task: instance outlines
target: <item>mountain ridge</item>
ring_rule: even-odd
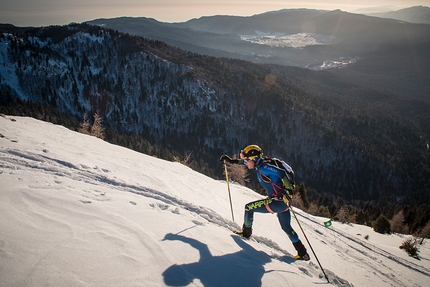
[[[421,6],[415,6],[402,9],[399,10],[382,12],[366,13],[366,15],[384,18],[390,18],[405,21],[412,23],[423,24],[430,24],[430,7],[419,5]]]
[[[171,45],[197,53],[219,57],[234,58],[259,63],[304,67],[313,69],[323,67],[325,62],[334,64],[325,65],[334,73],[347,75],[352,78],[366,78],[375,89],[382,90],[397,96],[411,94],[423,99],[427,98],[429,90],[430,71],[426,68],[430,62],[430,57],[427,51],[430,47],[430,25],[407,23],[392,19],[386,19],[344,12],[339,10],[330,11],[303,9],[291,10],[276,11],[277,18],[273,16],[274,12],[255,15],[249,17],[221,16],[211,16],[194,19],[181,23],[164,23],[161,31],[154,25],[149,32],[138,28],[139,18],[129,19],[129,24],[124,23],[120,26],[133,26],[133,29],[126,29],[128,33],[166,42]],[[277,45],[278,42],[286,41],[284,36],[304,34],[298,41],[304,37],[320,36],[331,37],[335,41],[323,45],[307,44],[299,48]],[[266,33],[260,38],[265,38],[264,45],[241,39],[240,35],[251,35],[258,37],[257,30]],[[104,24],[107,28],[118,29],[117,19],[86,22],[92,24]],[[387,79],[387,72],[393,77]],[[267,41],[270,36],[273,41]]]

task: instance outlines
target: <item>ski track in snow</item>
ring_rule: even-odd
[[[334,233],[339,237],[335,238],[340,241],[348,247],[348,248],[353,249],[367,258],[373,260],[374,272],[378,272],[386,282],[391,282],[391,286],[404,286],[404,282],[396,277],[402,275],[397,275],[398,272],[392,269],[386,262],[371,256],[372,253],[375,253],[386,258],[387,262],[392,261],[404,267],[420,273],[429,277],[430,277],[430,269],[427,268],[409,261],[404,261],[404,259],[400,258],[364,241],[357,239],[332,228],[326,230]],[[350,260],[361,261],[362,259],[356,256],[349,254],[345,254],[345,261]],[[314,223],[319,224],[319,222],[312,218],[301,213],[296,213],[296,215],[300,216]],[[420,285],[413,282],[408,282],[414,285],[407,285],[409,286],[415,286],[419,287]],[[339,252],[339,243],[333,248]],[[383,267],[388,271],[384,273],[381,271],[381,267]],[[315,232],[322,234],[319,230]],[[304,221],[303,225],[307,225]],[[372,263],[368,262],[369,266]]]
[[[72,163],[60,160],[43,155],[11,149],[6,149],[0,152],[0,167],[11,170],[18,169],[39,169],[60,176],[65,176],[73,180],[80,181],[94,185],[95,190],[101,197],[99,190],[101,185],[105,185],[120,191],[132,193],[161,201],[167,205],[158,204],[158,208],[168,208],[168,205],[187,210],[200,216],[209,222],[230,230],[241,229],[236,223],[224,218],[219,214],[208,208],[195,205],[176,197],[145,187],[128,184],[109,177],[107,169],[97,168],[94,172],[90,167],[83,165],[76,165]],[[430,277],[430,270],[420,265],[405,261],[377,247],[342,233],[332,228],[323,231],[336,233],[337,239],[348,248],[353,249],[374,261],[375,270],[385,282],[389,282],[394,286],[403,286],[404,282],[395,275],[396,273],[388,264],[371,257],[368,251],[375,252],[389,260]],[[312,277],[318,277],[323,280],[325,279],[318,265],[311,261],[309,263],[301,262],[296,262],[291,258],[291,254],[281,248],[278,244],[267,238],[259,236],[253,236],[251,240],[247,240],[250,245],[260,244],[263,249],[269,249],[270,254],[268,254],[271,258],[277,260],[290,264],[294,262],[300,271]],[[336,286],[343,286],[347,287],[353,285],[339,277],[335,273],[330,270],[324,269],[331,283]],[[357,256],[352,256],[345,250],[338,250],[341,248],[338,243],[334,248],[338,252],[345,253],[345,261],[359,261],[363,260]],[[296,215],[315,223],[321,224],[310,216],[306,216],[296,211]],[[314,231],[320,235],[331,235],[316,230]],[[91,203],[91,200],[80,200],[85,204]],[[382,266],[388,271],[385,272],[380,271]],[[412,282],[408,282],[416,286],[420,286]],[[310,231],[313,228],[308,225]],[[301,223],[306,226],[305,222]],[[311,250],[308,250],[311,255]]]
[[[94,185],[96,193],[102,184],[121,191],[128,192],[158,200],[166,204],[187,210],[200,216],[209,222],[230,230],[236,230],[240,229],[238,224],[224,218],[212,210],[205,207],[195,205],[173,196],[148,188],[124,183],[99,173],[101,171],[93,171],[88,167],[84,165],[78,165],[46,156],[33,153],[10,149],[0,152],[0,168],[11,169],[32,169],[30,170],[38,169],[60,176],[65,176],[73,180],[80,181]],[[271,240],[260,236],[253,236],[249,244],[257,243],[284,255],[273,254],[268,254],[271,258],[277,260],[291,264],[294,262],[301,267],[298,269],[305,274],[325,280],[323,275],[318,266],[312,262],[306,263],[300,262],[296,262],[292,259],[292,255]],[[337,276],[329,270],[325,270],[332,284],[336,286],[348,287],[353,285]],[[92,200],[80,200],[84,204],[90,204]],[[169,208],[161,204],[158,204],[158,208]],[[108,170],[100,169],[104,174]],[[315,270],[308,270],[309,266]]]

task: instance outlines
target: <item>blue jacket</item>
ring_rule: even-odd
[[[270,164],[266,162],[260,157],[256,162],[255,167],[257,174],[258,179],[263,188],[266,190],[267,195],[271,198],[282,198],[282,192],[281,194],[283,184],[281,179],[285,177],[285,171],[282,169]]]

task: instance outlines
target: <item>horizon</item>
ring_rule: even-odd
[[[430,6],[430,0],[412,1],[401,0],[393,1],[384,0],[355,2],[333,0],[329,2],[316,0],[291,2],[286,4],[282,1],[247,1],[245,6],[243,0],[225,2],[223,1],[214,3],[208,2],[201,4],[194,0],[175,2],[171,0],[149,1],[142,2],[133,0],[111,1],[109,5],[102,5],[105,1],[96,0],[89,4],[85,1],[64,1],[60,2],[51,0],[36,0],[30,1],[26,0],[10,1],[0,0],[0,4],[4,8],[0,12],[0,23],[10,24],[23,27],[28,26],[34,26],[65,25],[73,22],[80,23],[101,18],[134,17],[143,17],[152,18],[161,22],[185,22],[192,19],[208,16],[220,15],[243,16],[248,16],[286,9],[301,9],[334,10],[338,9],[348,12],[352,12],[362,9],[369,8],[388,7],[393,11],[415,6]]]

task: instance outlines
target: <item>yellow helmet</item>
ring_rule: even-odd
[[[243,149],[240,154],[240,158],[243,159],[251,159],[260,158],[263,156],[263,152],[261,148],[259,146],[255,145],[249,145]]]

